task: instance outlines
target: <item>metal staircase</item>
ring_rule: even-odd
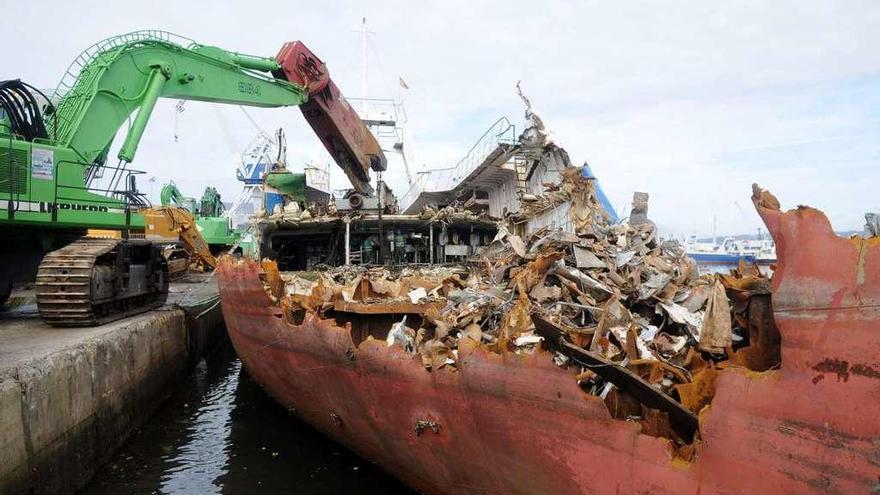
[[[517,152],[513,158],[514,168],[517,179],[517,193],[520,198],[527,193],[528,167],[531,160],[529,159],[521,153]]]

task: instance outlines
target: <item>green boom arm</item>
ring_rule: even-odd
[[[193,43],[186,47],[157,37],[146,37],[118,43],[108,49],[99,50],[84,63],[75,82],[57,104],[56,115],[47,116],[50,135],[59,144],[75,151],[84,164],[103,163],[110,145],[119,128],[130,121],[118,158],[126,162],[132,161],[156,101],[161,97],[266,107],[298,106],[308,101],[308,94],[304,88],[284,80],[276,79],[267,73],[280,69],[275,59],[249,56]]]
[[[193,198],[184,196],[173,182],[169,182],[171,183],[164,185],[160,192],[160,199],[162,206],[177,206],[185,208],[194,215],[196,215],[198,211],[196,200]]]
[[[164,185],[160,192],[160,200],[162,205],[165,206],[177,205],[190,198],[185,198],[173,182],[171,183]]]
[[[0,116],[0,230],[7,224],[23,224],[63,228],[108,228],[125,229],[142,226],[132,180],[123,191],[115,190],[120,179],[126,177],[125,164],[132,162],[157,100],[161,97],[264,107],[297,106],[338,165],[345,171],[357,191],[371,192],[369,170],[384,171],[386,163],[381,147],[330,79],[326,66],[300,42],[286,42],[274,58],[254,57],[203,45],[159,31],[141,31],[103,40],[80,55],[65,74],[51,100],[56,103],[41,114],[29,89],[19,81],[0,81],[4,104],[16,112],[14,116]],[[109,183],[93,187],[91,179],[102,176],[111,144],[117,134],[125,135],[118,154],[122,167],[106,167],[114,171]]]

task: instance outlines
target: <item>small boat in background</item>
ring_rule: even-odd
[[[748,254],[754,255],[757,263],[761,265],[768,265],[776,262],[776,248],[774,242],[770,239],[758,238],[760,239],[751,240],[735,241],[739,244],[741,252]]]
[[[691,236],[685,244],[685,250],[688,256],[692,257],[698,264],[729,264],[736,265],[741,260],[750,263],[767,264],[776,263],[776,255],[775,246],[772,239],[738,240],[733,237],[726,237],[720,244],[713,242],[709,243],[698,242],[695,236]]]

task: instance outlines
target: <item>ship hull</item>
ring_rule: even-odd
[[[674,456],[669,440],[641,434],[638,424],[612,418],[601,399],[582,393],[569,373],[553,365],[549,354],[496,354],[479,349],[460,353],[456,371],[447,366],[431,373],[423,367],[419,358],[381,340],[366,340],[355,347],[350,326],[338,326],[332,320],[313,317],[294,323],[266,293],[261,278],[267,276],[258,262],[223,262],[218,270],[223,312],[231,340],[248,373],[280,403],[322,432],[425,493],[651,493],[655,494],[760,493],[868,493],[880,490],[880,323],[880,241],[839,239],[822,213],[805,207],[787,213],[758,208],[776,242],[780,260],[773,279],[773,314],[768,304],[752,310],[752,318],[767,320],[774,317],[782,338],[782,366],[762,373],[731,367],[719,372],[714,401],[700,413],[700,436],[691,462]]]

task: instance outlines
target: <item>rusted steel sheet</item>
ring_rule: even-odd
[[[546,353],[525,356],[460,350],[457,372],[448,367],[426,372],[419,359],[380,340],[367,340],[355,349],[348,330],[316,317],[296,326],[287,321],[262,287],[259,263],[221,264],[218,272],[223,311],[232,342],[250,374],[280,402],[320,430],[378,464],[416,489],[430,493],[861,493],[880,490],[880,422],[877,417],[880,400],[880,333],[877,304],[880,293],[880,252],[877,241],[852,241],[835,237],[823,213],[805,208],[785,213],[758,208],[777,244],[779,266],[773,280],[777,322],[782,338],[782,369],[759,373],[731,367],[718,372],[716,397],[700,417],[700,436],[693,463],[674,458],[668,440],[641,434],[638,424],[612,419],[601,399],[582,393],[569,373],[555,367]],[[437,429],[415,427],[436,421]]]
[[[359,314],[424,314],[429,308],[442,309],[442,303],[413,303],[405,301],[395,301],[368,303],[353,301],[349,302],[343,301],[336,301],[333,306],[335,311]]]

